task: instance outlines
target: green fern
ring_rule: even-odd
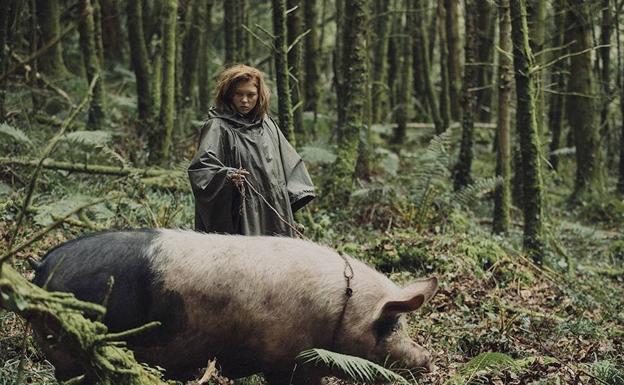
[[[96,147],[100,146],[104,146],[111,142],[112,136],[110,132],[96,130],[94,131],[76,131],[68,133],[63,136],[62,140],[66,142]]]
[[[382,366],[362,358],[338,353],[322,349],[312,349],[301,352],[296,358],[304,363],[322,364],[332,368],[336,368],[349,376],[355,381],[368,382],[372,382],[380,378],[384,379],[387,382],[405,384],[410,384],[405,378],[390,370]]]
[[[491,177],[480,179],[452,194],[450,201],[455,202],[462,206],[466,207],[469,206],[486,193],[492,191],[497,187],[502,184],[502,177]]]
[[[610,385],[624,385],[624,371],[620,369],[615,365],[611,362],[607,361],[599,361],[592,365],[592,370],[593,375],[603,383]]]
[[[499,372],[505,370],[509,370],[513,372],[518,372],[527,368],[538,360],[543,364],[548,365],[557,361],[549,356],[534,356],[521,359],[515,359],[504,353],[496,352],[484,352],[471,359],[470,361],[464,364],[459,368],[458,373],[447,380],[443,385],[470,384],[477,374],[482,372],[493,373]]]
[[[32,147],[32,142],[28,136],[21,130],[9,125],[10,124],[4,123],[0,123],[0,134],[3,135],[8,136],[17,142],[26,144]]]

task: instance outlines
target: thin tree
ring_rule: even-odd
[[[496,175],[502,178],[502,183],[495,189],[494,200],[493,233],[504,233],[509,231],[511,198],[511,173],[510,106],[512,91],[512,61],[509,54],[512,50],[511,33],[511,23],[509,11],[509,0],[501,0],[498,5],[499,25],[499,46],[500,50],[498,68],[498,84],[497,133],[498,141],[497,152]]]
[[[554,92],[550,94],[550,100],[548,114],[548,123],[551,136],[549,161],[553,169],[557,170],[559,158],[555,151],[560,148],[561,136],[563,128],[565,105],[565,99],[564,95],[566,87],[567,60],[560,59],[556,60],[561,53],[561,48],[564,47],[565,41],[566,15],[564,4],[564,0],[555,0],[553,4],[555,21],[552,33],[553,39],[553,47],[558,49],[553,54],[554,63],[551,70],[551,78],[550,83],[555,87]]]
[[[398,83],[397,88],[397,96],[396,105],[393,106],[395,112],[394,114],[396,125],[391,142],[392,144],[397,145],[403,144],[405,140],[408,115],[408,107],[410,100],[410,89],[412,70],[411,72],[412,54],[412,48],[411,39],[414,35],[413,22],[414,24],[413,10],[408,8],[403,14],[404,17],[401,19],[402,31],[400,39],[402,40],[399,46],[401,48],[400,63],[400,70],[397,79]]]
[[[620,34],[616,32],[617,46],[617,60],[618,70],[617,68],[620,105],[620,111],[622,116],[624,116],[624,67],[622,64],[622,54],[621,49]],[[622,119],[620,126],[620,145],[619,168],[617,187],[617,191],[620,195],[624,195],[624,119]],[[620,21],[619,12],[621,3],[616,8],[616,21],[619,31]]]
[[[164,42],[163,51],[163,81],[159,121],[162,128],[159,138],[160,148],[158,152],[159,158],[155,160],[162,164],[166,163],[169,159],[169,152],[171,148],[174,124],[175,107],[176,55],[176,32],[177,8],[178,4],[177,0],[166,0],[165,7],[165,14],[163,20],[163,38]],[[153,150],[156,147],[150,146]]]
[[[118,60],[123,57],[125,36],[121,23],[121,14],[119,10],[119,0],[101,0],[102,26],[102,38],[105,58],[111,60]]]
[[[529,28],[529,41],[531,45],[532,52],[538,54],[534,56],[535,64],[539,66],[543,65],[545,55],[543,54],[546,38],[546,8],[547,2],[542,0],[529,0],[527,3],[527,21]],[[538,132],[542,135],[544,128],[545,102],[544,89],[544,71],[539,71],[535,79],[536,105],[537,122],[538,126]]]
[[[371,93],[372,105],[372,122],[380,122],[382,119],[382,112],[386,103],[387,95],[387,87],[386,83],[387,73],[387,60],[388,46],[389,22],[391,18],[389,14],[390,0],[374,0],[373,17],[372,55],[371,66],[372,94]]]
[[[155,109],[153,104],[154,98],[152,94],[152,88],[150,76],[151,73],[148,53],[143,26],[142,0],[127,1],[127,24],[131,63],[136,79],[136,86],[138,102],[138,111],[139,117],[143,122],[148,123],[154,116]]]
[[[193,8],[190,26],[184,38],[182,57],[183,65],[178,69],[182,71],[182,93],[189,102],[192,107],[198,105],[197,94],[198,72],[199,62],[203,47],[206,36],[203,32],[206,22],[206,11],[209,1],[197,1],[193,4]],[[204,62],[203,65],[208,67],[208,62]]]
[[[415,27],[420,29],[420,36],[421,44],[417,45],[412,44],[412,49],[414,53],[414,59],[415,61],[417,49],[419,53],[418,57],[422,60],[422,64],[418,67],[422,73],[421,79],[423,80],[423,84],[427,109],[429,115],[434,123],[436,133],[439,134],[449,126],[445,126],[443,121],[440,116],[437,97],[434,89],[430,54],[429,49],[429,36],[424,22],[417,22]],[[412,0],[411,3],[414,10],[423,10],[422,0]],[[414,72],[418,69],[414,66]]]
[[[293,127],[293,119],[289,81],[287,57],[287,41],[286,18],[286,0],[272,0],[273,16],[273,31],[274,37],[276,78],[278,97],[278,106],[279,126],[285,136],[294,147],[295,144],[295,137]]]
[[[613,20],[611,0],[601,0],[602,10],[602,14],[600,40],[601,47],[599,51],[599,57],[600,69],[598,75],[602,93],[601,95],[600,124],[600,135],[608,143],[610,143],[611,131],[609,117],[610,105],[612,100],[611,79],[611,44],[613,29]],[[612,152],[609,150],[607,156]],[[608,159],[612,158],[609,156]]]
[[[37,0],[36,5],[37,19],[41,35],[39,47],[43,47],[48,42],[56,38],[61,34],[60,19],[61,13],[59,0]],[[61,76],[67,74],[67,70],[63,58],[63,50],[61,42],[58,42],[43,53],[38,59],[38,69],[43,73],[51,77]]]
[[[592,47],[590,19],[588,5],[584,0],[569,0],[567,19],[569,24],[567,30],[567,40],[570,45],[570,49],[573,54],[570,58],[570,73],[575,75],[568,78],[567,114],[568,121],[573,133],[576,150],[576,178],[573,199],[581,198],[591,191],[602,191],[603,183],[600,164],[598,131],[595,116],[591,51]]]
[[[212,91],[211,68],[210,64],[213,46],[211,44],[213,31],[212,18],[214,0],[206,0],[206,16],[203,23],[201,25],[201,46],[199,54],[198,81],[199,105],[199,112],[203,114],[207,113],[211,103]]]
[[[0,75],[4,74],[8,67],[8,52],[4,48],[7,43],[7,37],[9,30],[9,17],[11,2],[7,1],[2,1],[0,4]],[[0,79],[0,119],[4,120],[5,112],[5,98],[6,90],[4,81]]]
[[[364,0],[346,0],[344,18],[344,62],[342,68],[344,80],[344,99],[337,102],[344,105],[345,117],[343,124],[338,127],[338,141],[337,158],[333,165],[333,174],[328,181],[328,191],[333,195],[336,202],[347,202],[352,188],[358,151],[359,135],[364,123],[364,109],[366,102],[367,72],[367,58],[366,31],[368,23],[368,2]]]
[[[309,31],[308,35],[304,38],[304,97],[304,109],[307,111],[312,111],[316,121],[316,115],[318,111],[318,107],[320,96],[320,56],[319,41],[317,23],[317,0],[307,0],[303,1],[304,21],[304,29]]]
[[[462,135],[458,160],[453,172],[454,186],[456,190],[465,187],[472,182],[471,171],[472,162],[474,157],[473,139],[474,133],[474,113],[476,101],[476,95],[474,89],[476,85],[478,76],[476,64],[476,4],[475,0],[465,0],[466,15],[465,20],[465,62],[462,97]]]
[[[448,59],[448,47],[446,35],[446,23],[440,22],[438,26],[440,57],[441,88],[439,101],[440,117],[443,127],[449,127],[451,120],[450,82],[449,78]],[[445,0],[438,0],[437,7],[437,18],[440,20],[446,20],[446,15]]]
[[[287,8],[290,11],[287,16],[287,44],[290,49],[287,56],[287,61],[290,75],[289,79],[291,92],[291,103],[293,107],[293,119],[294,129],[299,136],[303,136],[304,132],[303,119],[303,96],[302,92],[303,84],[303,65],[302,61],[303,47],[297,40],[302,33],[301,0],[287,0]]]
[[[543,194],[540,153],[540,139],[538,134],[535,104],[535,83],[534,60],[529,41],[529,32],[527,23],[526,0],[515,0],[510,2],[510,13],[512,28],[512,40],[514,60],[514,74],[516,85],[517,110],[516,115],[516,129],[519,137],[522,169],[524,228],[524,245],[525,249],[535,262],[541,263],[544,251],[543,220]]]
[[[238,22],[237,11],[237,4],[239,0],[223,0],[224,20],[223,19],[224,27],[225,53],[224,64],[227,66],[235,63],[239,61],[238,53],[240,48],[237,44],[238,44],[236,23]]]
[[[89,108],[88,119],[88,127],[95,130],[99,130],[103,129],[105,117],[104,108],[104,92],[101,74],[100,62],[96,46],[97,39],[95,34],[94,9],[90,0],[80,0],[80,7],[82,18],[79,24],[80,43],[83,59],[83,63],[86,70],[87,80],[90,85],[94,77],[98,76],[95,84]]]
[[[462,71],[460,59],[459,17],[459,0],[444,0],[446,15],[445,21],[446,31],[446,41],[448,49],[448,66],[447,66],[449,85],[451,114],[453,119],[458,122],[461,118],[461,110],[460,101],[462,86],[461,82],[462,78]]]
[[[496,15],[494,6],[490,0],[477,0],[476,25],[476,52],[478,65],[477,70],[477,87],[476,114],[478,121],[485,122],[489,122],[492,117],[492,112],[491,108],[493,91],[493,72],[494,67],[493,58],[494,37],[496,21]]]

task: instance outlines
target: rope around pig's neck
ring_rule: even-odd
[[[343,323],[348,303],[353,294],[353,290],[351,287],[351,281],[354,276],[354,272],[350,263],[346,257],[342,252],[338,251],[338,255],[343,259],[345,266],[343,273],[346,283],[345,298],[340,315],[333,332],[331,345],[333,350],[335,350],[337,337]],[[240,210],[242,211],[245,200],[245,185],[249,187],[251,191],[258,195],[267,206],[270,209],[275,213],[279,220],[280,220],[291,228],[300,238],[311,242],[312,241],[296,228],[279,213],[276,208],[271,205],[268,201],[251,183],[247,178],[242,178],[245,184],[237,185],[239,192],[242,197]],[[218,162],[223,167],[227,167],[215,156],[207,152],[210,156]]]

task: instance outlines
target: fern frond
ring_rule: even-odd
[[[493,190],[502,183],[502,177],[492,177],[480,179],[454,193],[450,201],[456,202],[462,206],[468,206],[488,192]]]
[[[349,376],[355,381],[372,382],[379,378],[391,383],[410,384],[405,378],[390,370],[382,366],[362,358],[338,353],[322,349],[309,349],[298,354],[297,359],[303,361],[303,363],[323,364],[329,367],[338,369]]]
[[[102,153],[109,156],[113,161],[118,163],[122,165],[122,167],[127,168],[133,167],[132,166],[127,160],[114,150],[108,146],[104,146],[103,148],[102,146]]]
[[[95,130],[97,131],[76,131],[68,133],[63,136],[62,140],[66,142],[73,143],[82,144],[90,146],[104,146],[111,142],[112,136],[110,132]]]
[[[457,374],[453,376],[444,383],[444,385],[466,384],[470,384],[472,380],[478,372],[488,371],[489,372],[507,370],[515,371],[520,369],[522,365],[507,354],[496,352],[486,352],[480,354],[461,366]]]
[[[10,137],[17,142],[28,144],[30,146],[32,146],[32,142],[28,136],[21,130],[14,127],[4,122],[0,124],[0,134]]]

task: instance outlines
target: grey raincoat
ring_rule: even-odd
[[[199,231],[251,235],[279,235],[294,236],[292,228],[284,223],[259,195],[245,185],[244,194],[229,180],[229,175],[237,169],[242,168],[248,171],[247,181],[276,209],[280,216],[291,224],[294,224],[293,213],[308,203],[315,197],[313,184],[302,160],[280,131],[275,122],[268,116],[261,120],[250,122],[243,115],[224,113],[212,108],[203,127],[198,150],[188,170],[190,180],[195,200],[195,229]]]

